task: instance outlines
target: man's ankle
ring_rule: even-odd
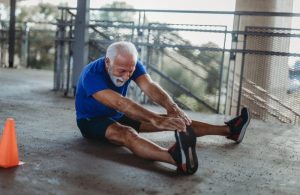
[[[227,125],[225,125],[226,133],[228,135],[232,134],[230,127]]]
[[[175,160],[173,158],[169,152],[168,153],[169,158],[168,161],[169,163],[174,165],[177,166],[177,164]]]

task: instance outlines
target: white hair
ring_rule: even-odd
[[[108,46],[106,53],[106,57],[107,57],[112,61],[114,61],[115,57],[119,54],[123,55],[130,54],[133,56],[135,63],[137,62],[138,53],[136,48],[134,44],[130,42],[122,41],[118,42],[115,42]]]

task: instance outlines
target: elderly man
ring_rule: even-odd
[[[169,163],[177,166],[177,170],[186,174],[191,174],[195,173],[198,167],[198,161],[195,149],[196,141],[196,137],[207,135],[221,135],[240,143],[244,136],[250,118],[248,109],[243,108],[241,115],[229,121],[223,126],[217,126],[191,120],[176,104],[170,97],[157,83],[153,82],[142,64],[137,60],[138,54],[135,46],[129,42],[115,42],[107,48],[106,56],[93,61],[84,68],[81,74],[77,85],[76,98],[76,110],[77,124],[83,136],[87,138],[92,138],[102,140],[106,140],[114,144],[125,146],[137,156],[147,159]],[[132,79],[142,91],[152,100],[166,109],[166,115],[160,115],[145,108],[141,105],[126,97],[127,89]],[[175,144],[170,149],[165,149],[150,141],[140,136],[137,132],[156,132],[158,131],[174,131],[176,140]]]

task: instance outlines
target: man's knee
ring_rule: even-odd
[[[138,134],[133,128],[125,126],[115,125],[113,125],[109,127],[106,133],[106,138],[113,143],[120,145],[126,145],[130,143],[132,141],[138,137]]]

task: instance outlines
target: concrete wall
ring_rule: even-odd
[[[284,98],[287,89],[288,77],[288,61],[287,57],[283,57],[260,55],[246,54],[245,59],[244,74],[244,78],[248,79],[280,99]],[[236,0],[236,11],[276,12],[292,12],[293,8],[293,0]],[[281,28],[291,28],[292,18],[290,17],[280,17],[258,16],[236,16],[234,19],[234,26],[233,30],[237,30],[244,31],[246,26]],[[246,49],[268,51],[272,51],[289,52],[289,39],[285,38],[263,37],[247,36],[246,41]],[[231,70],[235,72],[234,76],[230,80],[234,79],[235,89],[232,94],[231,105],[226,105],[230,114],[236,114],[237,110],[238,87],[241,70],[242,58],[242,54],[237,53],[235,59],[231,63]],[[236,42],[233,42],[233,47],[239,49],[243,49],[244,45],[244,35],[239,35]]]

